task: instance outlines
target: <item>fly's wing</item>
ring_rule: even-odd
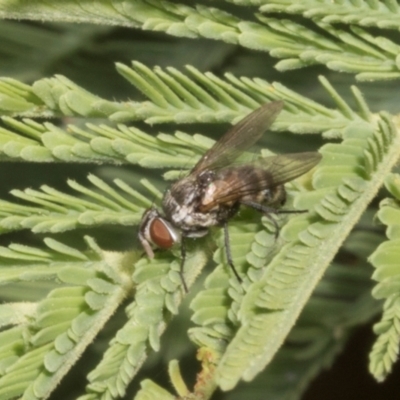
[[[206,169],[218,169],[230,164],[243,152],[249,148],[260,139],[262,135],[271,125],[283,107],[283,101],[275,101],[266,104],[254,111],[236,124],[215,143],[202,157],[190,173],[198,173]]]
[[[217,173],[211,187],[212,191],[205,200],[203,207],[203,211],[207,211],[220,204],[239,201],[245,196],[256,194],[263,190],[276,187],[292,180],[304,174],[318,164],[321,159],[321,155],[316,152],[306,152],[302,153],[297,153],[278,155],[265,158],[253,164],[247,164],[223,169]]]
[[[258,161],[254,164],[266,171],[271,175],[272,183],[272,187],[278,186],[293,180],[309,171],[321,161],[322,156],[317,152],[305,152],[301,153],[291,153],[267,157]]]

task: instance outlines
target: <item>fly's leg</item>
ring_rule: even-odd
[[[229,234],[228,228],[228,224],[226,223],[225,222],[223,226],[224,230],[224,234],[225,248],[226,256],[228,264],[231,268],[235,276],[240,283],[242,283],[242,280],[239,275],[233,263],[230,245]]]
[[[277,239],[279,235],[280,228],[276,220],[272,215],[281,214],[291,214],[304,213],[309,211],[307,210],[284,210],[271,207],[256,202],[248,201],[242,201],[241,204],[245,205],[258,211],[265,215],[272,223],[275,229],[274,232],[275,239]]]
[[[184,266],[186,259],[186,249],[185,236],[182,236],[181,243],[181,260],[179,273],[182,283],[185,293],[188,293],[188,289],[184,276]]]

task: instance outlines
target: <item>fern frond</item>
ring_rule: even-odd
[[[57,233],[85,226],[91,226],[110,223],[126,225],[138,224],[145,208],[151,207],[151,201],[119,179],[113,180],[119,191],[117,191],[94,175],[90,175],[87,179],[99,190],[95,191],[83,186],[74,181],[68,181],[69,186],[85,198],[81,198],[64,193],[45,185],[41,187],[41,191],[30,189],[24,191],[14,190],[10,192],[16,197],[32,204],[32,206],[26,206],[5,201],[1,201],[0,224],[3,232],[11,231],[28,228],[34,232],[48,232]],[[142,185],[146,187],[152,196],[162,197],[160,192],[143,179]]]
[[[178,123],[211,122],[235,122],[263,103],[274,100],[285,100],[285,108],[272,129],[289,130],[295,133],[317,133],[324,132],[326,136],[342,136],[342,131],[347,128],[350,122],[358,123],[370,121],[371,115],[365,102],[357,89],[353,87],[353,94],[358,107],[358,113],[352,110],[333,88],[325,78],[320,78],[321,83],[337,104],[338,110],[329,109],[293,91],[278,83],[271,84],[261,79],[238,78],[228,73],[223,80],[211,73],[202,73],[189,65],[187,76],[173,68],[162,69],[157,67],[152,70],[140,63],[134,62],[131,68],[121,64],[117,64],[118,71],[150,99],[142,103],[113,103],[112,107],[103,107],[105,100],[94,99],[86,104],[87,116],[95,109],[104,111],[103,116],[116,121],[143,120],[150,124],[172,122]],[[43,153],[67,161],[102,160],[120,162],[124,159],[135,163],[157,151],[162,151],[165,165],[172,165],[168,155],[176,156],[176,150],[165,148],[165,143],[177,143],[177,139],[160,134],[156,140],[135,128],[131,128],[121,125],[116,129],[104,126],[96,127],[90,123],[87,131],[73,126],[69,127],[72,134],[50,124],[39,125],[27,119],[23,124],[6,117],[5,122],[15,130],[0,130],[4,137],[3,151],[7,156],[23,157],[24,151],[32,151],[30,145],[40,145],[40,140],[46,148],[33,147]],[[193,154],[191,147],[204,149],[213,143],[197,135],[193,139],[183,133],[176,133],[177,138],[182,141],[182,146],[192,145],[179,155],[188,156],[181,161],[186,162]],[[59,88],[59,79],[53,78],[49,84],[49,90],[58,94],[53,103],[48,101],[47,106],[52,110],[58,108],[58,103],[66,103],[64,96],[74,95],[74,88],[65,92]],[[152,157],[145,165],[163,165]],[[21,143],[15,144],[13,139],[22,134]],[[36,143],[29,141],[25,136],[33,137]],[[42,93],[43,99],[48,95]]]
[[[160,338],[172,316],[177,314],[178,307],[182,299],[181,280],[179,273],[180,265],[172,256],[164,256],[150,261],[142,258],[136,265],[133,280],[137,285],[134,302],[126,310],[129,320],[118,332],[104,356],[102,360],[88,376],[89,383],[87,387],[87,394],[79,398],[83,400],[95,399],[99,397],[110,398],[124,395],[127,387],[151,351],[158,351],[160,346]],[[199,250],[193,254],[189,254],[185,267],[187,271],[185,278],[190,287],[208,259],[203,251]],[[148,390],[144,385],[143,390]]]
[[[238,119],[267,101],[282,98],[299,97],[297,94],[279,85],[272,85],[262,80],[239,79],[228,73],[225,81],[210,73],[202,73],[189,65],[187,76],[174,68],[169,68],[165,71],[157,67],[152,70],[139,62],[133,62],[133,69],[121,64],[117,64],[117,70],[151,100],[142,103],[130,102],[119,103],[107,101],[90,94],[85,95],[85,104],[76,100],[80,93],[86,91],[64,77],[58,76],[54,78],[37,81],[31,86],[25,85],[21,88],[20,82],[7,78],[0,79],[0,92],[4,98],[0,106],[4,114],[10,111],[8,104],[20,100],[21,95],[26,98],[34,96],[36,101],[31,101],[23,112],[12,112],[19,116],[43,116],[72,115],[89,117],[95,115],[119,122],[143,120],[149,124],[171,122],[181,123],[206,122],[231,122]],[[96,127],[89,125],[89,132],[71,126],[73,137],[51,124],[40,125],[29,120],[22,123],[5,117],[4,121],[15,131],[1,130],[4,137],[3,143],[10,141],[23,135],[22,144],[36,144],[27,140],[26,136],[38,143],[40,139],[50,151],[59,144],[61,151],[63,144],[74,150],[72,146],[92,140],[97,137],[129,139],[133,136],[142,136],[138,130],[130,131],[124,127],[119,127],[123,132],[113,131],[108,127]],[[332,126],[333,120],[338,117],[334,112],[308,99],[304,98],[307,111],[326,115],[327,121],[320,121]],[[308,121],[311,115],[303,115],[303,122]],[[293,109],[292,113],[297,114],[300,110]],[[71,107],[66,107],[72,97]],[[71,108],[79,104],[76,111]],[[313,131],[321,131],[317,126]],[[144,139],[136,139],[142,144]]]
[[[152,399],[167,400],[173,400],[177,397],[169,393],[164,389],[150,380],[146,379],[141,382],[141,390],[135,395],[135,400],[148,400]]]
[[[368,27],[373,26],[383,29],[400,29],[400,24],[398,17],[399,6],[396,0],[370,1],[363,0],[355,2],[349,2],[322,0],[309,0],[300,2],[293,0],[284,0],[286,1],[272,0],[267,2],[262,0],[257,2],[260,6],[260,11],[267,13],[272,12],[283,12],[291,14],[300,14],[305,17],[331,24],[340,23],[364,26]],[[246,5],[246,0],[239,0],[239,4]]]
[[[46,239],[47,250],[43,250],[25,246],[14,245],[0,250],[0,258],[3,265],[1,269],[0,283],[4,285],[13,282],[48,280],[53,281],[53,289],[46,297],[36,304],[20,303],[19,308],[26,317],[8,320],[8,327],[1,332],[0,351],[2,358],[0,377],[0,397],[5,400],[27,394],[32,398],[47,397],[80,356],[132,288],[132,284],[127,272],[121,267],[126,260],[114,258],[113,268],[106,264],[107,255],[100,252],[94,242],[88,238],[87,242],[91,247],[91,251],[85,254],[52,239]],[[4,323],[8,309],[1,308],[1,319]]]
[[[1,108],[2,114],[7,115],[21,114],[27,117],[43,117],[48,118],[63,115],[67,116],[80,115],[95,117],[103,117],[105,113],[95,109],[101,102],[105,108],[107,104],[108,112],[112,107],[114,112],[118,111],[117,106],[98,97],[81,88],[70,80],[62,76],[57,76],[50,79],[41,79],[30,86],[11,78],[0,78]]]
[[[196,38],[203,37],[240,45],[248,48],[270,52],[272,56],[286,59],[275,66],[280,70],[294,69],[316,64],[323,64],[334,70],[356,74],[358,80],[375,80],[400,79],[400,72],[396,62],[396,55],[393,50],[400,47],[387,38],[375,38],[360,29],[353,29],[352,33],[339,30],[325,22],[317,24],[319,28],[336,35],[334,37],[320,34],[316,29],[312,30],[292,21],[267,18],[261,15],[256,16],[263,24],[248,21],[244,21],[233,15],[221,10],[200,5],[194,7],[158,0],[138,0],[128,3],[112,3],[116,10],[110,14],[111,9],[106,13],[111,17],[107,23],[111,23],[115,17],[120,24],[147,30],[162,31],[174,36]],[[47,8],[42,1],[36,1],[25,7],[18,6],[14,9],[13,4],[2,9],[7,18],[29,15],[31,19],[69,21],[72,11],[76,21],[94,23],[105,22],[97,20],[97,5],[81,7],[74,2],[66,1],[56,9]],[[70,98],[63,111],[69,112],[76,108]],[[86,94],[73,100],[86,102]]]
[[[295,325],[274,359],[268,367],[250,383],[240,384],[228,397],[233,400],[244,398],[251,391],[253,398],[273,398],[274,400],[299,399],[310,381],[323,369],[328,368],[332,363],[337,353],[342,349],[355,325],[361,322],[367,321],[378,313],[379,303],[374,300],[370,294],[372,283],[370,279],[370,270],[366,264],[364,255],[353,251],[355,242],[366,239],[367,234],[352,233],[344,245],[344,251],[351,251],[353,255],[358,255],[360,261],[357,266],[341,265],[334,262],[327,270],[324,276],[317,286]],[[291,379],[286,379],[289,371]]]
[[[374,326],[374,330],[378,337],[374,345],[370,354],[370,364],[369,369],[378,381],[383,381],[391,371],[398,358],[399,349],[400,331],[399,327],[400,319],[400,302],[399,279],[400,270],[399,259],[400,259],[399,246],[400,208],[399,204],[400,196],[399,184],[400,178],[398,174],[390,174],[385,181],[386,187],[395,199],[386,199],[381,202],[378,214],[379,220],[387,226],[386,234],[389,240],[381,244],[370,257],[369,260],[376,269],[372,277],[378,282],[372,293],[379,300],[384,299],[383,314],[381,321]]]
[[[140,165],[144,167],[159,168],[175,167],[180,168],[194,165],[194,161],[200,157],[201,151],[209,147],[212,141],[201,135],[190,136],[183,132],[176,132],[174,136],[161,134],[156,138],[134,127],[130,127],[121,124],[114,128],[104,125],[87,124],[85,129],[70,124],[66,130],[49,123],[40,124],[30,119],[17,120],[9,117],[2,117],[3,122],[8,128],[0,128],[0,149],[3,160],[20,160],[32,162],[43,162],[60,161],[74,163],[111,163],[119,165],[123,163],[131,163]],[[169,145],[174,144],[174,149]]]

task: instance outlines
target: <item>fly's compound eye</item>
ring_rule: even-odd
[[[146,253],[149,258],[154,258],[154,253],[151,245],[155,245],[161,248],[166,249],[181,241],[181,232],[168,221],[161,217],[157,210],[150,208],[144,212],[141,223],[139,227],[138,237]]]
[[[176,243],[180,241],[180,235],[178,231],[169,223],[165,220],[161,218],[154,218],[150,224],[149,231],[149,235],[153,243],[157,246],[163,249],[167,249],[171,247]]]

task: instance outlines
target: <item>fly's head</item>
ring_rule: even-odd
[[[181,239],[181,234],[180,230],[171,224],[167,219],[163,218],[157,210],[153,208],[146,210],[142,217],[142,220],[139,229],[139,239],[146,253],[149,258],[154,258],[154,253],[151,246],[153,245],[162,249],[168,249],[177,243],[180,243]]]

